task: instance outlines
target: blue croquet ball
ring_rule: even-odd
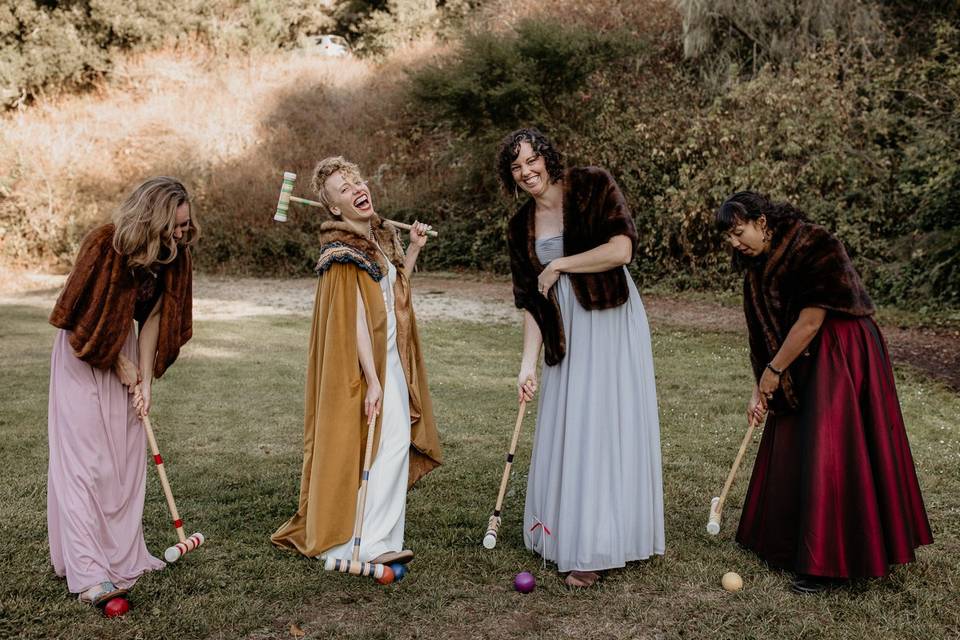
[[[395,577],[395,581],[398,582],[402,580],[407,575],[408,571],[406,565],[399,563],[394,563],[388,566],[393,570]]]
[[[533,591],[536,585],[536,581],[534,576],[530,573],[525,571],[516,575],[514,581],[514,586],[517,591],[521,593],[529,593]]]

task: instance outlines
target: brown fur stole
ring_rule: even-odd
[[[598,247],[618,235],[628,235],[635,251],[637,234],[632,217],[623,195],[612,176],[604,169],[596,167],[580,167],[567,170],[563,180],[563,233],[564,255],[574,255]],[[535,203],[532,198],[523,204],[509,222],[508,238],[515,303],[517,307],[529,311],[539,326],[543,338],[546,365],[555,365],[565,357],[566,345],[561,316],[555,290],[551,289],[548,300],[538,292],[537,279],[544,266],[537,257],[535,249]],[[589,310],[607,309],[624,304],[630,295],[623,268],[618,267],[601,273],[568,273],[576,298],[582,307]]]
[[[387,255],[392,263],[400,270],[403,266],[405,252],[396,227],[375,216],[370,223],[377,243],[356,233],[348,223],[337,220],[322,222],[320,235],[321,247],[320,255],[315,270],[319,276],[334,263],[352,262],[365,271],[376,281],[387,275],[388,269],[383,253]],[[378,250],[377,244],[383,251]]]
[[[113,248],[112,243],[115,228],[113,223],[94,228],[83,240],[75,264],[48,319],[52,325],[71,332],[69,340],[77,357],[95,367],[105,369],[112,367],[130,330],[136,302],[137,282],[134,270],[127,265],[127,259]],[[163,270],[163,292],[160,311],[160,328],[153,375],[159,378],[176,359],[180,349],[192,336],[192,259],[188,248],[180,246],[176,259]]]
[[[820,307],[831,313],[860,317],[872,315],[875,309],[841,242],[820,225],[798,221],[790,221],[775,229],[768,254],[747,268],[744,281],[744,306],[751,350],[751,360],[756,379],[760,379],[766,365],[778,351],[802,309],[809,307]],[[782,374],[781,385],[770,404],[772,411],[797,410],[801,390],[806,377],[810,352],[816,348],[816,341]]]

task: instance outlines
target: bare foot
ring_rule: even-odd
[[[568,587],[581,588],[588,588],[594,585],[599,578],[599,574],[592,571],[571,571],[566,577],[564,582]]]

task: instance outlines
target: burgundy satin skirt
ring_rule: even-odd
[[[872,318],[845,318],[828,316],[822,326],[799,413],[769,417],[765,427],[747,493],[736,538],[738,543],[758,554],[767,564],[802,574],[840,578],[875,577],[887,575],[891,565],[914,561],[916,547],[933,541],[906,434],[886,345]]]

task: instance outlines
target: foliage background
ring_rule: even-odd
[[[381,210],[399,219],[428,218],[443,236],[424,257],[427,268],[505,270],[504,225],[516,202],[500,193],[491,167],[497,140],[516,127],[534,123],[553,137],[573,164],[603,164],[616,175],[634,211],[642,249],[632,269],[642,284],[662,283],[675,288],[736,288],[737,280],[710,224],[711,212],[730,192],[748,187],[791,201],[842,238],[877,300],[904,305],[956,308],[960,303],[960,111],[960,11],[956,2],[729,0],[558,0],[545,9],[497,0],[396,0],[269,3],[261,0],[26,2],[2,0],[0,7],[0,98],[7,107],[0,145],[0,262],[12,267],[66,267],[85,229],[105,219],[125,191],[150,173],[174,173],[189,182],[207,229],[197,257],[202,269],[267,274],[304,273],[311,264],[318,220],[303,213],[283,229],[268,223],[281,171],[293,169],[305,177],[316,160],[333,152],[353,156],[371,176]],[[357,55],[348,61],[320,61],[303,47],[307,34],[335,31],[351,39]]]

